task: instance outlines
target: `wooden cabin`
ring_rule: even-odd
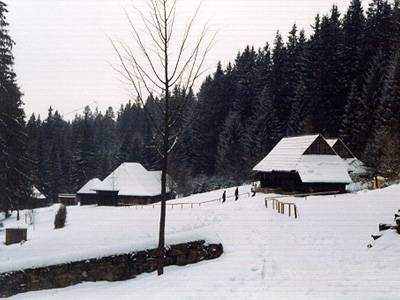
[[[337,138],[338,139],[326,139],[327,142],[339,156],[343,159],[350,159],[355,158],[354,154],[352,152],[345,144],[341,139]]]
[[[101,183],[100,179],[96,178],[94,178],[89,181],[77,191],[76,195],[78,203],[79,201],[81,206],[82,205],[89,205],[98,204],[98,197],[96,191],[92,189],[97,185]]]
[[[297,193],[330,192],[345,192],[347,184],[351,183],[351,179],[347,171],[347,165],[337,154],[324,138],[322,135],[309,135],[303,136],[284,138],[272,149],[268,155],[253,168],[257,178],[260,182],[262,188],[267,188],[276,189],[282,192]]]
[[[27,202],[22,204],[21,203],[20,209],[32,209],[49,206],[50,204],[47,198],[36,186],[32,186],[32,191],[30,196]]]
[[[358,159],[341,139],[337,138],[338,139],[328,139],[326,140],[328,143],[334,150],[346,163],[348,167],[348,172],[351,178],[356,181],[365,176],[367,176],[367,171],[365,166],[362,161]]]
[[[139,163],[123,163],[100,183],[93,188],[97,194],[98,204],[107,206],[126,205],[145,205],[155,203],[161,201],[161,171],[148,171]],[[167,199],[172,199],[172,194],[168,186],[167,189]]]
[[[58,194],[58,202],[67,206],[71,206],[79,204],[78,203],[77,199],[75,194]]]

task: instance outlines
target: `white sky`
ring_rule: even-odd
[[[109,106],[117,108],[128,100],[127,86],[122,83],[119,76],[110,66],[117,59],[106,35],[129,42],[128,25],[122,8],[129,8],[133,2],[138,8],[143,7],[143,0],[5,0],[9,10],[8,18],[11,34],[16,43],[14,50],[18,80],[24,94],[25,109],[28,116],[33,112],[46,116],[50,104],[64,115],[95,101],[91,108],[99,107],[102,111]],[[263,46],[268,40],[271,44],[278,29],[285,37],[294,22],[308,33],[315,16],[318,12],[322,14],[328,13],[333,3],[337,4],[343,14],[347,8],[351,0],[203,0],[198,25],[211,18],[212,30],[218,30],[217,41],[206,61],[211,73],[219,59],[225,64],[229,61],[233,61],[238,51],[242,49],[248,44],[258,47]],[[198,4],[198,0],[178,0],[178,31],[184,23],[193,13]],[[66,118],[71,118],[74,114],[69,114]]]

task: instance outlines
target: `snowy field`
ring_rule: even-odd
[[[159,277],[155,273],[142,275],[134,279],[122,282],[108,282],[86,283],[61,289],[40,291],[17,295],[13,299],[218,299],[400,299],[400,236],[392,230],[373,243],[373,248],[366,248],[372,239],[370,235],[377,232],[379,222],[391,223],[395,212],[400,208],[400,185],[377,191],[360,192],[356,194],[288,199],[284,201],[296,202],[299,210],[299,219],[293,219],[266,208],[261,193],[253,198],[244,197],[235,203],[231,198],[226,204],[212,203],[193,208],[167,208],[167,243],[203,238],[210,242],[221,241],[224,247],[224,254],[217,259],[183,267],[167,267],[163,276]],[[21,245],[0,246],[0,272],[31,266],[38,266],[157,246],[159,210],[148,207],[142,209],[88,206],[88,207],[68,207],[67,226],[62,230],[53,231],[53,219],[58,206],[37,210],[35,229],[31,225],[28,230],[28,242]],[[222,190],[173,201],[182,202],[199,202],[221,197]],[[5,221],[5,227],[16,226],[16,219]],[[4,233],[0,233],[0,239],[4,241]],[[233,194],[233,190],[229,190],[228,195]]]

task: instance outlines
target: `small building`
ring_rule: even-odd
[[[281,192],[300,193],[327,192],[346,192],[346,185],[352,182],[347,170],[347,165],[337,154],[321,134],[313,135],[283,138],[270,152],[267,156],[256,165],[253,169],[256,173],[257,180],[260,180],[262,188],[271,188],[280,190]]]
[[[99,205],[113,206],[122,205],[145,205],[155,203],[161,201],[161,171],[148,171],[139,163],[123,163],[100,183],[93,188],[96,191]],[[169,187],[167,185],[167,199],[171,199],[172,195]]]
[[[355,158],[354,154],[352,152],[345,144],[341,139],[337,138],[335,139],[326,139],[327,142],[342,159],[351,159]]]
[[[67,206],[71,206],[79,204],[78,203],[77,199],[75,194],[67,194],[63,193],[65,194],[58,194],[58,202]]]
[[[22,207],[31,209],[43,207],[51,205],[50,204],[46,197],[36,186],[32,186],[32,190],[30,198],[26,206],[28,207]]]
[[[350,175],[351,178],[357,180],[366,175],[367,171],[363,162],[358,159],[347,146],[340,138],[336,138],[338,139],[328,139],[326,140],[328,143],[335,151],[346,163],[348,167],[348,171]]]
[[[77,201],[80,202],[80,205],[91,205],[96,204],[98,203],[96,191],[92,189],[97,185],[101,183],[101,180],[97,178],[92,178],[94,179],[89,180],[86,184],[79,189],[76,194]]]

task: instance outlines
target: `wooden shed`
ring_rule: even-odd
[[[98,196],[96,192],[96,191],[92,189],[97,185],[101,183],[101,180],[97,178],[92,178],[94,179],[89,180],[86,184],[79,189],[76,194],[77,200],[80,204],[81,205],[89,205],[98,204]]]
[[[155,203],[161,201],[161,171],[148,171],[139,163],[123,163],[100,183],[93,188],[96,191],[99,205],[113,206],[120,205],[145,205]],[[167,189],[167,199],[171,199],[173,197],[168,186]]]
[[[350,159],[355,158],[354,154],[352,152],[345,144],[341,139],[337,138],[335,139],[326,139],[327,142],[342,159]]]
[[[64,194],[58,194],[58,202],[67,206],[76,205],[78,204],[78,202],[75,194],[68,194],[62,193]]]
[[[28,202],[26,203],[28,204],[23,206],[25,207],[19,207],[22,208],[26,208],[31,209],[43,207],[51,205],[50,204],[48,200],[44,194],[35,186],[32,186],[32,191]]]
[[[327,142],[322,135],[309,135],[303,136],[284,138],[272,149],[268,155],[253,168],[256,173],[257,180],[260,180],[262,188],[271,188],[278,189],[283,192],[297,192],[301,193],[324,192],[331,192],[336,191],[345,192],[347,184],[351,183],[346,164],[337,154]]]
[[[355,156],[347,145],[340,139],[336,138],[337,139],[327,139],[328,144],[332,147],[337,154],[344,160],[348,167],[348,172],[353,180],[357,180],[367,175],[367,171],[365,166],[362,161],[361,161]]]

